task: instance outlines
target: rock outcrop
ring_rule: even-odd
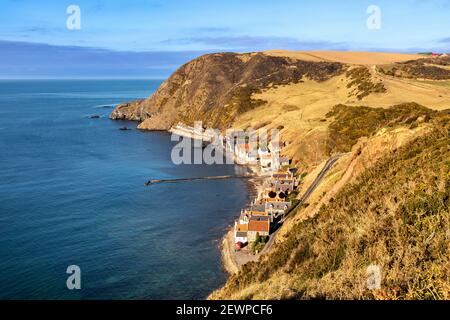
[[[144,114],[143,113],[143,104],[144,100],[136,100],[136,101],[128,103],[119,104],[113,111],[110,116],[111,119],[116,120],[130,120],[137,121],[141,120]]]

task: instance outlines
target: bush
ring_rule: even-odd
[[[359,67],[347,71],[346,76],[352,80],[348,83],[347,88],[355,88],[349,95],[350,98],[354,94],[358,100],[361,100],[372,93],[382,93],[386,92],[386,89],[382,82],[374,83],[372,80],[371,74],[369,70],[365,67]]]
[[[327,142],[327,150],[330,154],[334,152],[349,152],[359,138],[371,135],[385,126],[393,126],[403,124],[407,124],[411,125],[420,117],[429,121],[432,116],[437,113],[432,110],[415,103],[405,103],[387,108],[374,108],[362,106],[347,106],[342,104],[334,106],[330,112],[325,116],[330,117],[335,117],[329,127],[329,138]]]

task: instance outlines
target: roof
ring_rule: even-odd
[[[270,230],[270,223],[267,219],[267,221],[261,220],[263,221],[257,220],[250,220],[249,223],[248,227],[248,231],[259,232],[269,232]]]
[[[266,207],[268,207],[273,206],[274,210],[276,208],[284,208],[282,207],[286,206],[290,207],[291,206],[291,202],[275,202],[273,203],[266,203]]]
[[[236,227],[236,231],[239,232],[246,232],[248,229],[248,225],[246,224],[237,224]]]
[[[245,238],[247,237],[247,232],[236,232],[236,236],[235,234],[236,237]]]
[[[269,214],[264,210],[264,211],[251,211],[248,213],[252,216],[264,216]]]
[[[249,211],[261,211],[259,212],[265,211],[265,205],[261,204],[257,205],[253,205],[250,209],[249,207]]]
[[[295,183],[296,182],[292,179],[278,179],[280,180],[275,180],[272,184],[273,187],[276,187],[286,185],[294,185]]]
[[[265,198],[261,200],[264,202],[270,202],[268,203],[275,202],[283,202],[283,199],[275,198]]]
[[[258,221],[270,221],[270,217],[267,213],[267,215],[261,216],[251,216],[249,220]]]
[[[272,176],[272,178],[280,179],[281,178],[287,179],[291,179],[291,173],[274,173]]]

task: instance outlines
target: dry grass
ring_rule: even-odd
[[[423,58],[423,55],[413,54],[387,53],[377,52],[359,52],[327,51],[294,51],[272,50],[264,52],[266,55],[288,57],[302,60],[313,61],[333,61],[347,64],[366,65],[375,65],[392,63],[418,59]]]
[[[353,153],[342,158],[311,197],[309,206],[300,210],[287,221],[278,235],[273,251],[259,262],[246,265],[237,276],[231,277],[226,286],[212,294],[211,298],[260,299],[324,298],[397,299],[449,299],[450,290],[449,201],[450,157],[449,118],[432,111],[430,115],[436,119],[426,124],[414,113],[423,111],[415,102],[435,110],[450,109],[450,86],[448,81],[425,81],[389,77],[378,72],[375,64],[384,64],[422,58],[418,55],[317,52],[269,52],[268,55],[283,56],[311,61],[337,61],[352,64],[369,65],[370,82],[383,84],[387,92],[372,92],[359,100],[349,95],[352,89],[347,87],[351,80],[342,74],[321,82],[305,79],[301,82],[268,87],[253,95],[253,99],[265,101],[261,106],[240,115],[235,122],[235,127],[283,128],[281,134],[286,146],[282,151],[296,162],[302,172],[310,172],[305,181],[305,188],[331,152],[348,151],[353,145]],[[334,126],[338,113],[327,115],[337,104],[344,104],[364,113],[357,123],[347,126]],[[382,290],[369,291],[365,286],[367,266],[374,263],[381,267],[383,274]],[[354,136],[339,131],[335,139],[343,148],[329,148],[330,129],[353,127],[358,132]],[[386,108],[406,103],[412,107],[407,110],[412,117],[392,113]],[[368,108],[360,106],[379,107],[374,112],[383,116],[368,117],[374,121],[366,128],[364,121]],[[353,114],[344,121],[351,121],[355,119]]]
[[[450,247],[449,243],[450,215],[450,117],[443,116],[433,123],[435,130],[390,153],[360,175],[352,184],[347,185],[313,218],[296,224],[283,242],[277,245],[271,254],[259,263],[246,265],[238,275],[232,277],[224,288],[213,294],[213,298],[291,299],[320,298],[345,299],[448,299],[450,294]],[[369,290],[366,286],[366,268],[372,264],[378,265],[382,272],[381,290]]]
[[[364,105],[385,108],[400,104],[414,102],[436,110],[450,109],[450,86],[448,82],[438,81],[423,81],[393,78],[378,73],[375,68],[369,68],[373,83],[382,83],[387,91],[383,93],[371,93],[360,100],[355,97],[350,97],[352,89],[346,88],[352,80],[343,75],[337,76],[323,82],[318,82],[311,80],[274,87],[270,87],[252,95],[253,99],[266,101],[266,103],[255,109],[238,116],[234,123],[235,127],[245,128],[259,126],[262,122],[267,129],[282,127],[281,136],[287,145],[283,152],[301,166],[308,167],[315,166],[328,157],[328,153],[322,139],[327,137],[330,120],[325,118],[327,114],[336,104],[344,104],[350,106],[359,106]]]

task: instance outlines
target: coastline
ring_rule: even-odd
[[[226,231],[224,235],[219,242],[219,249],[221,256],[222,267],[228,277],[239,272],[240,268],[248,262],[258,260],[260,255],[251,255],[245,249],[239,252],[234,249],[234,224],[232,224]],[[251,203],[260,193],[262,187],[265,182],[265,179],[258,178],[247,180],[246,185],[248,192],[248,201],[247,205]],[[257,167],[249,165],[242,165],[242,167],[259,176],[263,175]],[[151,130],[145,129],[145,131],[162,131],[171,134],[173,130]],[[183,132],[177,132],[177,134],[184,136]],[[113,118],[112,120],[118,120]]]
[[[252,261],[256,261],[259,259],[259,255],[252,256],[247,253],[243,254],[240,252],[236,252],[234,248],[234,225],[231,225],[221,240],[219,248],[221,252],[222,266],[228,276],[230,276],[238,273],[241,267],[248,262]],[[247,187],[248,191],[249,203],[260,193],[262,185],[264,184],[265,180],[259,179],[249,179]],[[249,166],[245,166],[254,173],[260,175],[260,172],[256,168]]]

